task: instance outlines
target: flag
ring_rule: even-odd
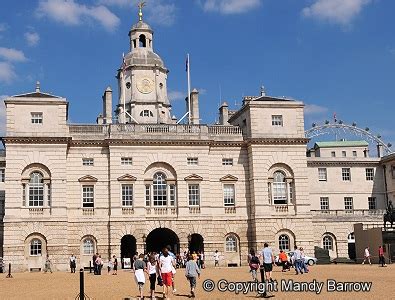
[[[333,116],[335,124],[337,122],[337,118],[336,111]]]
[[[189,57],[187,54],[186,61],[186,72],[188,72],[189,68]]]
[[[123,53],[123,60],[121,68],[122,72],[124,72],[126,68],[126,66],[125,57]]]

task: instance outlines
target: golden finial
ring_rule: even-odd
[[[139,21],[142,21],[143,14],[142,10],[145,5],[146,7],[146,2],[144,1],[140,1],[138,5],[139,11],[138,16],[139,14]]]

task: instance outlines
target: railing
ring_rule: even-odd
[[[42,207],[40,208],[29,208],[29,213],[33,215],[42,215],[44,213],[44,209]]]
[[[276,212],[279,213],[288,213],[289,209],[288,205],[275,205],[274,207]]]
[[[236,214],[236,207],[225,207],[225,214]]]
[[[234,126],[208,126],[208,132],[209,134],[220,135],[241,135],[242,133],[242,131],[240,127]]]
[[[385,210],[379,209],[375,210],[355,209],[351,210],[347,210],[343,209],[344,210],[311,210],[312,214],[315,216],[334,216],[332,217],[339,216],[348,216],[352,215],[353,216],[371,216],[382,217],[385,212]]]
[[[134,214],[134,209],[131,207],[122,207],[122,214],[125,215],[130,215]]]
[[[95,214],[94,209],[95,208],[82,208],[83,215],[86,216],[93,216]]]
[[[109,130],[108,129],[107,125],[69,125],[69,133],[74,134],[103,134],[107,132]]]
[[[191,206],[193,207],[189,207],[189,213],[194,214],[199,214],[201,212],[200,207],[196,206],[196,207]]]
[[[146,208],[146,212],[147,214],[162,215],[176,215],[177,213],[177,209],[174,207],[152,207],[150,208]]]

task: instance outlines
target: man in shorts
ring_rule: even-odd
[[[173,282],[172,278],[173,276],[172,271],[175,267],[174,261],[172,257],[169,254],[167,247],[162,248],[162,255],[160,255],[159,262],[159,266],[161,275],[163,282],[163,293],[164,299],[167,299],[169,294],[169,288],[172,287]]]
[[[265,271],[266,275],[266,280],[272,282],[273,282],[273,280],[271,276],[272,274],[273,266],[275,259],[274,261],[274,256],[271,248],[268,247],[268,243],[264,243],[264,247],[262,251],[261,255],[263,259],[263,267]]]

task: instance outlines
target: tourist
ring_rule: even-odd
[[[217,249],[216,251],[215,249],[214,258],[214,265],[215,267],[219,266],[219,262],[220,254]]]
[[[92,262],[94,271],[94,275],[97,275],[97,267],[96,262],[98,255],[98,253],[97,253],[93,255],[92,258]]]
[[[257,270],[259,269],[260,265],[260,261],[258,257],[256,256],[255,251],[255,250],[251,248],[250,250],[250,254],[248,256],[248,262],[253,281],[255,282],[258,281],[257,276]]]
[[[114,255],[113,254],[112,263],[113,267],[113,271],[112,275],[117,275],[118,261],[116,256]]]
[[[71,273],[75,273],[76,271],[76,258],[73,253],[72,255],[71,253],[70,259],[69,257],[69,262]]]
[[[287,272],[285,271],[290,270],[290,268],[289,266],[287,254],[282,250],[280,250],[279,257],[279,262],[282,267],[282,272]]]
[[[98,255],[95,262],[96,263],[96,267],[97,271],[96,270],[96,275],[101,275],[102,265],[103,267],[103,262],[101,256],[102,255]]]
[[[138,285],[139,293],[140,294],[139,299],[143,299],[144,298],[143,293],[143,289],[145,282],[145,277],[144,272],[146,272],[146,265],[143,259],[144,259],[144,254],[140,254],[138,258],[138,259],[135,260],[133,264],[133,268],[135,275],[135,279]]]
[[[296,271],[296,275],[300,274],[304,274],[303,273],[301,262],[302,261],[301,252],[297,247],[298,246],[295,246],[294,255],[293,254],[294,266]]]
[[[166,248],[167,248],[169,256],[173,259],[172,272],[172,283],[173,295],[176,291],[175,284],[175,280],[176,268],[175,270],[176,262],[176,256],[172,251],[171,253],[171,248],[169,244]]]
[[[113,268],[113,263],[111,257],[110,257],[107,263],[108,276],[109,274],[110,276],[111,271]]]
[[[200,255],[201,255],[201,269],[204,269],[205,268],[204,259],[204,254],[202,251]]]
[[[370,265],[372,265],[371,262],[370,258],[370,254],[369,247],[366,247],[364,251],[364,259],[362,263],[363,264],[365,264],[366,259],[368,261]]]
[[[164,298],[168,298],[169,292],[169,288],[173,286],[173,281],[172,283],[173,276],[172,272],[174,268],[174,262],[173,258],[169,255],[169,250],[165,246],[162,251],[162,255],[160,255],[159,260],[159,267],[163,284],[163,294]]]
[[[155,255],[151,254],[148,259],[147,268],[147,272],[149,277],[150,285],[150,292],[151,298],[152,300],[155,299],[155,290],[156,280],[158,272],[158,266],[156,258],[155,260]]]
[[[197,263],[198,257],[196,252],[194,250],[192,253],[193,260]]]
[[[190,284],[191,293],[191,297],[195,297],[196,279],[196,277],[200,278],[200,271],[197,264],[196,263],[193,259],[194,258],[190,255],[186,264],[185,273],[186,276]]]
[[[385,262],[384,251],[384,249],[380,244],[379,249],[379,265],[380,263],[382,267],[386,267],[387,266]]]
[[[263,258],[263,265],[266,275],[266,280],[269,281],[273,282],[272,276],[273,265],[275,261],[274,258],[273,253],[271,248],[269,248],[268,243],[264,243],[264,249],[263,249],[261,254]]]
[[[300,264],[301,268],[302,269],[304,273],[308,273],[309,271],[307,265],[305,261],[305,257],[304,250],[301,246],[300,248],[301,256],[301,260]]]
[[[52,264],[48,254],[47,255],[45,263],[44,273],[47,273],[48,271],[52,274],[53,273],[52,270],[51,264]]]

